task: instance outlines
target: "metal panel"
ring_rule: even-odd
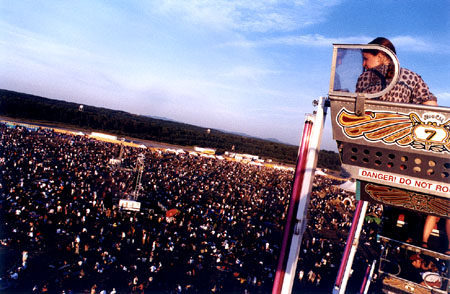
[[[365,101],[365,116],[357,116],[355,112],[356,102],[355,98],[334,97],[330,95],[331,113],[333,132],[333,139],[342,142],[351,142],[357,144],[390,149],[419,154],[428,153],[436,157],[450,158],[450,108],[446,107],[407,104],[370,100]],[[414,132],[422,131],[421,128],[429,128],[425,130],[437,132],[440,137],[428,139],[420,136],[424,134]],[[403,136],[410,135],[413,140],[408,143],[401,142],[402,137],[399,133],[399,127],[412,130]],[[348,133],[351,128],[366,128],[361,134],[357,133]],[[378,131],[386,134],[379,133],[378,137],[373,135]],[[432,133],[426,133],[428,137]],[[389,134],[392,138],[387,138]],[[398,137],[394,137],[397,133]]]
[[[347,166],[354,166],[391,173],[439,182],[447,182],[450,174],[450,158],[437,158],[432,154],[424,152],[420,153],[408,152],[387,148],[374,147],[344,142],[340,145],[342,150],[341,155],[342,163]]]
[[[358,200],[361,200],[379,203],[385,205],[414,211],[427,214],[431,214],[450,219],[450,198],[444,198],[403,189],[399,189],[392,187],[362,181],[358,183],[360,187],[358,191]]]
[[[333,138],[337,141],[343,167],[353,178],[430,194],[450,198],[450,108],[398,103],[390,103],[373,100],[366,100],[364,115],[358,116],[355,112],[356,98],[334,97],[330,96],[331,113],[333,132]]]

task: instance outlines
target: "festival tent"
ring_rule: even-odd
[[[345,182],[339,186],[340,188],[349,192],[356,192],[356,182],[354,181],[347,181]]]
[[[328,175],[325,173],[320,169],[316,169],[315,171],[315,175],[326,176]]]

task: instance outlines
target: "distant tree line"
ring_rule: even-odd
[[[296,161],[298,146],[269,141],[257,138],[242,136],[211,129],[204,128],[182,123],[164,120],[133,114],[127,112],[85,105],[81,112],[79,104],[52,99],[0,89],[0,115],[18,119],[30,120],[45,123],[56,123],[62,126],[73,127],[90,130],[103,131],[120,136],[124,136],[185,146],[199,146],[217,149],[218,154],[234,149],[235,152],[257,155],[261,158],[269,158],[287,164],[294,164]],[[340,170],[340,162],[336,152],[321,150],[319,154],[318,167]]]

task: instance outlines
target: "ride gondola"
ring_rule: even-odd
[[[450,108],[444,107],[387,102],[378,100],[393,88],[399,79],[400,67],[396,55],[386,47],[378,45],[356,45],[334,44],[330,84],[328,96],[320,98],[314,115],[307,116],[300,148],[289,211],[282,248],[272,293],[291,293],[301,241],[305,226],[313,173],[315,169],[326,112],[331,108],[331,120],[334,141],[336,140],[343,170],[356,180],[356,197],[358,201],[346,246],[332,293],[345,293],[367,208],[369,201],[383,206],[382,228],[378,235],[378,240],[381,250],[380,259],[369,264],[366,277],[361,288],[361,293],[367,293],[375,273],[382,293],[449,293],[450,289],[450,254],[446,226],[450,225]],[[358,79],[363,72],[363,50],[379,50],[389,57],[394,70],[392,79],[376,93],[357,93],[356,88]],[[429,232],[430,236],[425,244],[422,237]]]

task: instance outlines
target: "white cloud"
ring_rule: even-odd
[[[371,41],[374,37],[364,36],[334,37],[328,37],[318,34],[309,34],[307,35],[289,35],[271,38],[265,38],[256,40],[244,39],[221,44],[220,47],[229,47],[252,48],[276,46],[282,45],[287,46],[318,47],[328,47],[332,44],[365,44]],[[446,53],[450,52],[450,46],[446,44],[433,43],[424,39],[424,38],[413,36],[396,36],[390,38],[396,48],[404,52],[410,51],[415,52],[433,52]]]
[[[54,42],[50,39],[27,30],[21,29],[19,27],[10,25],[4,22],[0,21],[0,31],[3,35],[1,42],[14,50],[25,51],[32,53],[35,55],[45,55],[55,57],[68,58],[72,58],[75,56],[86,58],[98,58],[98,56],[93,56],[92,53],[82,49],[64,45],[58,42]]]
[[[390,39],[397,49],[398,48],[402,48],[402,50],[414,51],[423,52],[430,52],[435,50],[436,48],[436,44],[428,43],[425,40],[418,38],[410,36],[397,36]]]
[[[366,43],[364,42],[370,38],[366,37],[353,37],[335,38],[331,38],[316,34],[312,35],[300,35],[288,36],[270,39],[263,40],[261,44],[272,45],[285,45],[298,46],[321,47],[328,47],[334,43],[343,44]]]
[[[253,41],[244,39],[242,40],[221,44],[220,46],[225,47],[241,47],[245,48],[264,47],[284,45],[285,46],[319,47],[329,47],[332,43],[341,44],[363,44],[368,42],[372,39],[370,37],[360,36],[356,36],[336,38],[332,38],[317,34],[310,34],[306,35],[290,35],[272,38],[266,38]]]
[[[211,28],[223,30],[230,30],[242,32],[259,32],[282,31],[290,31],[323,22],[329,10],[334,6],[339,4],[342,0],[323,1],[305,0],[301,1],[273,0],[260,0],[256,1],[240,0],[204,0],[190,1],[163,0],[152,3],[147,12],[154,13],[156,11],[168,15],[177,15],[187,22],[196,24],[205,25]]]
[[[232,78],[243,79],[253,81],[257,81],[259,78],[270,75],[278,74],[281,72],[272,70],[260,68],[249,66],[244,66],[238,65],[222,75],[223,77]]]
[[[438,100],[438,104],[441,106],[450,106],[450,92],[439,92],[441,93],[437,93],[436,96]]]
[[[446,99],[450,99],[450,92],[441,92],[443,93],[438,93],[438,96],[443,98]]]

